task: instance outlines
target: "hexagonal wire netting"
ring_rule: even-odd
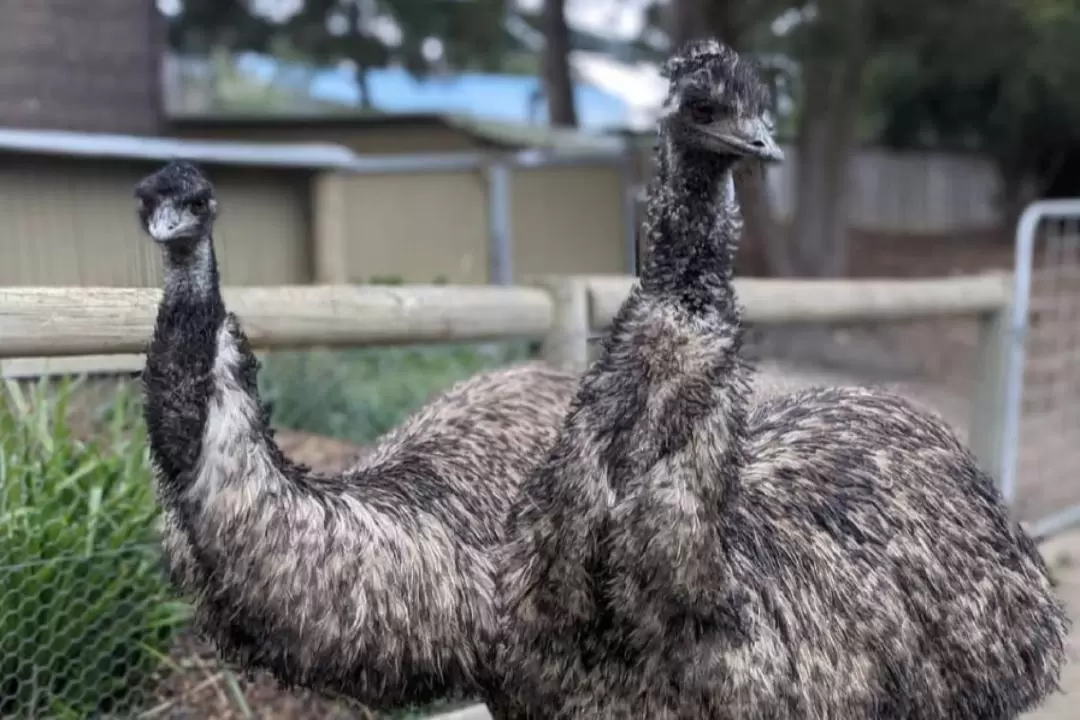
[[[186,610],[176,603],[162,576],[156,534],[156,507],[145,459],[145,439],[128,431],[136,418],[134,393],[114,389],[106,412],[87,411],[97,422],[82,424],[73,405],[89,399],[74,383],[7,383],[0,391],[0,716],[22,718],[55,717],[130,716],[138,709],[167,649],[172,630],[185,621]]]

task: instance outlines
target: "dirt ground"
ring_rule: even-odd
[[[272,680],[262,677],[249,681],[241,678],[234,687],[232,676],[222,671],[211,650],[195,638],[186,635],[178,643],[172,657],[179,671],[164,678],[152,702],[153,710],[141,716],[147,718],[232,720],[242,718],[305,720],[309,719],[350,720],[380,717],[363,708],[351,707],[305,693],[292,693],[278,689]],[[364,450],[343,442],[290,431],[279,431],[277,439],[289,455],[318,469],[332,471],[348,466]],[[1058,536],[1044,544],[1043,551],[1059,583],[1058,589],[1074,618],[1080,618],[1080,531]],[[817,371],[771,362],[758,364],[758,392],[767,394],[811,385],[864,383],[869,381],[844,373]],[[1040,708],[1025,715],[1023,720],[1067,720],[1078,716],[1075,706],[1080,700],[1080,630],[1078,626],[1070,637],[1069,660],[1062,677],[1062,692],[1053,696]],[[969,419],[967,398],[945,390],[939,385],[910,381],[899,383],[881,383],[936,409],[965,436]],[[433,720],[489,720],[490,716],[481,705],[428,716]],[[241,695],[250,715],[238,700]],[[398,716],[417,718],[424,715]]]

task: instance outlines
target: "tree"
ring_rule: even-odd
[[[399,63],[418,76],[438,66],[494,69],[512,42],[502,26],[509,0],[303,0],[294,13],[284,17],[261,16],[254,0],[184,0],[181,11],[170,19],[170,37],[174,48],[201,51],[215,44],[234,50],[265,51],[274,46],[285,46],[313,63],[352,62],[361,104],[370,106],[371,100],[366,81],[368,69]]]
[[[570,45],[570,36],[565,14],[565,0],[544,0],[542,19],[542,24],[545,40],[542,64],[542,79],[545,87],[550,123],[554,126],[576,127],[578,123],[573,92],[573,85],[569,61]]]
[[[170,47],[178,51],[205,54],[219,47],[260,51],[267,49],[274,31],[272,23],[266,18],[252,12],[250,5],[244,0],[183,0],[177,12],[166,16]]]
[[[890,0],[818,0],[816,17],[793,35],[792,49],[803,65],[803,87],[799,126],[798,197],[792,239],[800,274],[828,275],[843,274],[846,255],[846,166],[857,132],[857,121],[868,106],[880,116],[880,136],[895,145],[960,144],[995,158],[1004,182],[1003,221],[1011,227],[1023,206],[1038,193],[1066,142],[1076,143],[1080,104],[1073,91],[1080,79],[1080,57],[1073,48],[1080,31],[1080,0],[955,0],[950,3],[922,0],[895,3]]]
[[[845,275],[848,255],[847,236],[849,183],[848,166],[854,144],[864,74],[874,42],[869,22],[873,0],[819,0],[815,17],[794,36],[793,43],[802,65],[802,93],[797,129],[796,204],[788,246],[789,271],[794,275],[816,277]]]
[[[993,159],[1001,176],[1003,190],[1001,219],[1005,230],[1011,232],[1024,206],[1039,195],[1055,179],[1065,149],[1080,147],[1080,100],[1073,91],[1080,83],[1080,58],[1074,49],[1076,36],[1080,36],[1080,3],[1076,0],[1042,0],[1022,3],[1003,0],[977,0],[964,22],[952,22],[938,16],[916,44],[894,50],[872,73],[867,97],[878,116],[880,137],[888,145],[899,148],[932,146],[976,151]]]

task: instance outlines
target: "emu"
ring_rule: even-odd
[[[533,363],[483,374],[457,384],[390,432],[355,467],[339,475],[319,474],[286,458],[275,443],[256,385],[257,363],[239,322],[223,303],[212,235],[218,204],[213,185],[194,164],[174,160],[136,185],[140,224],[162,250],[165,272],[164,290],[144,371],[145,415],[163,520],[163,546],[173,580],[196,607],[197,624],[225,656],[250,669],[267,669],[285,685],[337,691],[378,709],[439,698],[485,695],[494,684],[490,664],[496,628],[493,549],[502,542],[506,511],[522,479],[552,444],[574,388],[574,376]]]
[[[547,457],[527,479],[511,511],[498,575],[504,693],[498,711],[506,717],[812,720],[1005,720],[1033,707],[1058,686],[1068,622],[1036,546],[1009,514],[991,480],[943,420],[893,394],[860,388],[816,388],[750,404],[750,370],[740,354],[744,326],[732,282],[732,261],[741,228],[719,192],[738,161],[782,159],[766,119],[767,93],[751,64],[717,41],[691,42],[664,67],[671,87],[659,130],[657,173],[649,191],[646,228],[651,246],[639,280],[618,312],[598,358],[582,377],[564,425]]]

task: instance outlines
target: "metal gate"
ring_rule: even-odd
[[[1039,201],[1027,207],[1018,223],[1015,250],[1015,282],[1005,394],[1001,486],[1006,499],[1036,538],[1043,538],[1080,524],[1080,199]]]

